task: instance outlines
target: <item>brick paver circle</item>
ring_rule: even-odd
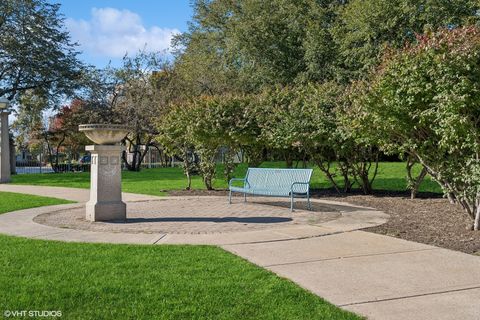
[[[245,203],[236,197],[233,204],[229,205],[225,198],[203,197],[187,198],[127,202],[127,221],[123,223],[117,222],[90,222],[85,220],[85,207],[54,211],[40,215],[34,218],[35,222],[55,227],[107,232],[142,233],[204,234],[236,232],[278,228],[294,225],[314,225],[337,219],[341,216],[341,212],[334,206],[322,203],[313,203],[313,211],[307,211],[303,200],[296,204],[297,209],[292,213],[289,209],[289,200],[270,198],[256,198]]]

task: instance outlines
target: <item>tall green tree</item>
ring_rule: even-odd
[[[258,0],[232,1],[228,0],[199,0],[194,2],[194,17],[188,32],[181,35],[175,40],[178,49],[177,66],[195,93],[204,94],[218,94],[226,91],[247,92],[258,92],[264,86],[280,84],[286,85],[301,81],[320,81],[333,78],[333,61],[335,57],[334,47],[329,29],[333,21],[335,8],[342,1],[284,0],[263,1]]]
[[[414,42],[416,34],[420,34],[427,30],[435,30],[440,27],[453,28],[470,24],[479,20],[478,12],[480,4],[477,0],[351,0],[344,6],[339,7],[339,10],[332,33],[338,49],[338,57],[339,75],[342,80],[348,80],[354,78],[361,78],[367,75],[370,70],[377,65],[384,49],[388,46],[400,48],[407,42]]]
[[[81,73],[82,65],[77,58],[78,53],[74,44],[70,39],[69,33],[65,31],[63,18],[59,12],[59,4],[53,4],[44,0],[1,0],[0,5],[0,95],[13,99],[19,92],[31,89],[42,90],[46,94],[52,94],[68,92],[76,85],[75,81]]]

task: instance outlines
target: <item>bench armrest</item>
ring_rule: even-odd
[[[232,182],[237,181],[242,181],[246,182],[246,179],[244,178],[234,178],[230,179],[229,183],[229,187],[233,186],[232,185]]]
[[[293,182],[291,186],[291,190],[289,191],[293,192],[297,192],[294,190],[295,186],[300,185],[306,185],[306,191],[307,189],[306,193],[307,192],[309,191],[309,187],[310,183],[308,182]]]

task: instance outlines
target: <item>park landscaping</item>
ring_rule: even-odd
[[[243,226],[274,228],[272,224],[287,221],[309,234],[302,239],[295,228],[272,233],[276,237],[250,244],[311,240],[319,244],[328,236],[378,238],[380,247],[388,242],[405,244],[405,251],[358,253],[357,242],[348,246],[347,255],[327,259],[330,264],[347,256],[357,262],[343,274],[333,267],[329,279],[340,276],[330,288],[323,281],[328,273],[317,272],[309,281],[329,290],[321,292],[286,274],[311,292],[216,247],[175,245],[155,246],[72,243],[34,240],[0,235],[0,305],[6,310],[60,310],[66,318],[178,318],[357,319],[356,315],[343,311],[317,296],[312,291],[344,307],[382,302],[401,303],[398,299],[428,299],[430,294],[439,299],[429,307],[442,314],[440,294],[480,288],[468,277],[469,287],[439,287],[437,282],[464,272],[478,271],[476,257],[354,230],[349,227],[386,235],[480,255],[480,69],[480,3],[476,0],[383,1],[373,0],[330,1],[296,0],[194,0],[188,27],[169,36],[170,46],[163,52],[151,50],[155,45],[127,49],[129,53],[103,67],[83,61],[81,43],[69,27],[74,21],[62,14],[61,5],[45,0],[8,0],[0,2],[0,104],[1,132],[0,183],[8,183],[17,164],[33,169],[47,165],[52,174],[13,175],[12,184],[79,188],[65,192],[80,192],[83,200],[91,187],[89,203],[43,215],[65,214],[87,224],[136,223],[144,243],[186,243],[172,235],[188,234],[202,240],[217,235],[211,225],[227,223],[225,238]],[[288,212],[280,221],[271,208],[285,203],[253,204],[251,216],[218,198],[195,198],[206,205],[196,213],[179,203],[184,200],[130,195],[132,218],[128,217],[120,191],[150,195],[226,195],[230,179],[244,177],[248,167],[313,168],[312,196],[372,207],[377,210],[317,200],[319,210],[297,211],[308,226],[299,226]],[[39,226],[38,211],[4,214],[19,209],[69,203],[60,199],[0,192],[1,232],[42,238],[32,229],[46,229],[45,239],[73,241],[105,240],[104,235],[72,232],[65,223],[56,225],[63,230]],[[295,189],[302,183],[274,169],[255,182],[245,179],[245,193],[291,196],[310,196],[309,189]],[[327,295],[335,289],[353,284],[352,296],[359,293],[358,281],[340,282],[356,272],[364,270],[361,289],[378,286],[383,295],[374,294],[342,304]],[[435,286],[426,295],[415,272],[426,267],[426,257],[433,257],[426,270]],[[161,223],[173,222],[171,230],[152,235],[141,223]],[[321,245],[309,251],[300,246],[294,253],[305,253],[299,269],[302,273]],[[105,241],[124,240],[125,234],[109,232]],[[457,261],[442,270],[444,257],[458,257]],[[404,268],[390,262],[405,254],[419,259],[398,258]],[[391,317],[414,310],[408,304]],[[92,33],[108,30],[99,24],[91,28]],[[265,235],[260,229],[246,237]],[[153,162],[163,167],[144,169]],[[376,244],[370,241],[363,249],[372,249]],[[405,284],[410,290],[393,292]],[[37,187],[33,192],[41,195],[45,190]],[[14,111],[11,127],[7,117]],[[333,206],[350,208],[348,213]],[[176,227],[191,224],[194,229]]]
[[[289,169],[298,162],[309,163],[317,169],[312,188],[332,188],[339,194],[361,189],[365,195],[379,190],[398,191],[407,186],[413,199],[421,191],[440,192],[452,203],[461,206],[470,218],[471,229],[480,230],[480,204],[479,74],[480,29],[478,25],[478,1],[463,1],[446,6],[441,1],[435,4],[406,1],[395,3],[370,0],[321,2],[309,1],[241,1],[237,6],[226,0],[192,2],[193,14],[188,28],[171,42],[172,60],[160,52],[144,49],[124,57],[120,63],[102,68],[89,66],[80,60],[79,52],[66,29],[58,5],[28,0],[29,5],[17,6],[14,1],[5,2],[2,8],[10,17],[2,27],[4,56],[0,92],[5,108],[16,110],[14,141],[37,160],[47,161],[54,172],[70,171],[72,161],[86,160],[85,147],[89,142],[78,128],[114,125],[124,127],[124,132],[115,140],[126,148],[119,154],[123,166],[132,173],[125,174],[124,191],[158,194],[183,188],[198,189],[201,182],[206,189],[225,188],[227,180],[245,171],[246,166],[236,168],[235,159],[256,167],[267,160],[284,161]],[[181,162],[187,183],[177,178],[179,171],[165,171],[163,176],[170,175],[164,182],[157,181],[155,171],[136,174],[151,157],[152,150],[157,155],[156,160],[167,167],[173,158]],[[390,172],[380,159],[405,161],[407,182]],[[88,187],[87,175],[68,176],[67,186]],[[31,176],[31,183],[66,185],[59,178]],[[16,36],[25,30],[38,30],[38,34]],[[24,18],[38,15],[45,18],[34,21]]]
[[[474,254],[480,254],[480,235],[469,228],[470,220],[460,207],[450,204],[442,195],[441,188],[428,177],[421,183],[417,199],[411,199],[407,186],[404,162],[380,162],[377,177],[374,182],[374,195],[364,195],[361,189],[355,188],[349,193],[341,194],[337,193],[319,170],[315,168],[311,183],[313,197],[326,198],[375,208],[390,214],[390,219],[386,224],[368,229],[368,231]],[[167,168],[145,169],[139,172],[123,171],[123,191],[127,192],[154,195],[171,195],[175,196],[196,195],[218,195],[227,196],[226,190],[227,184],[221,173],[223,169],[222,165],[218,165],[216,170],[217,174],[214,184],[216,190],[207,191],[200,176],[192,177],[192,190],[185,190],[186,181],[182,168]],[[44,186],[58,186],[80,188],[89,188],[89,173],[63,173],[61,174],[40,174],[18,175],[13,177],[13,184],[26,184]],[[244,177],[247,168],[247,164],[239,164],[235,170],[233,176],[238,177]],[[264,162],[261,167],[286,167],[285,162]],[[413,171],[416,175],[421,169],[418,165]],[[336,180],[341,183],[340,176]]]
[[[63,317],[70,319],[117,319],[121,318],[170,319],[360,319],[360,317],[340,309],[298,286],[217,247],[207,246],[155,246],[70,243],[27,239],[0,235],[0,264],[2,268],[0,275],[0,304],[4,310],[60,310]],[[40,206],[66,203],[62,200],[16,194],[10,194],[1,192],[0,212],[4,212]],[[3,196],[16,197],[22,201],[3,201]]]
[[[169,192],[185,189],[187,183],[182,168],[168,168],[144,169],[138,172],[124,171],[122,174],[122,188],[124,192],[136,193],[154,195],[165,195]],[[17,184],[24,184],[50,186],[57,186],[79,188],[90,188],[90,177],[89,173],[79,172],[77,173],[47,174],[39,174],[17,175],[12,177],[12,183]],[[384,190],[400,192],[406,192],[407,188],[407,184],[405,176],[405,163],[401,162],[383,162],[379,164],[379,171],[374,183],[374,190]],[[313,166],[309,166],[315,168],[311,182],[311,189],[329,189],[333,187],[325,178],[321,172]],[[433,181],[427,177],[423,182],[418,191],[422,192],[435,193],[439,194],[442,192],[440,187]],[[228,184],[223,175],[223,165],[217,165],[217,174],[213,184],[216,189],[226,189]],[[202,180],[202,176],[192,176],[192,184],[191,188],[194,190],[205,190],[206,188]],[[232,177],[244,177],[248,166],[247,164],[240,164],[234,170]],[[269,167],[284,168],[287,164],[279,162],[263,162],[260,167]],[[341,177],[337,177],[336,180],[341,184]],[[414,171],[420,171],[421,167],[416,167]]]

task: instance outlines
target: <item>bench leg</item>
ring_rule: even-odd
[[[310,210],[312,210],[312,206],[311,204],[309,192],[307,194],[307,198],[308,210],[312,211]]]
[[[294,195],[292,191],[291,195],[291,199],[290,210],[292,213],[294,210]]]
[[[247,202],[247,195],[248,194],[244,193],[244,202]]]
[[[230,189],[229,194],[229,196],[228,199],[230,205],[231,203],[232,191]]]

